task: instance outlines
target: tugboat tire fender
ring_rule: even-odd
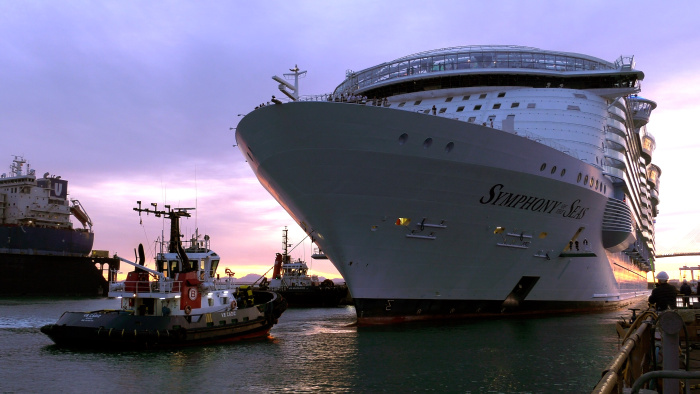
[[[188,315],[190,314],[192,309],[190,305],[187,305],[184,310],[186,312],[184,313]]]

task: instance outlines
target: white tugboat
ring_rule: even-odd
[[[227,278],[220,278],[216,273],[220,257],[209,248],[209,237],[205,236],[202,243],[195,235],[185,249],[180,239],[179,221],[180,217],[189,217],[188,208],[173,208],[166,205],[166,210],[148,209],[142,208],[139,200],[137,212],[153,213],[157,217],[163,216],[171,221],[170,242],[160,242],[161,249],[156,258],[156,269],[146,268],[143,246],[139,245],[138,259],[136,263],[120,258],[122,262],[134,266],[134,270],[128,273],[126,280],[110,283],[109,296],[120,299],[120,309],[88,312],[65,312],[57,323],[42,327],[41,331],[48,335],[57,345],[93,348],[106,347],[129,347],[142,348],[165,347],[219,343],[257,337],[265,337],[286,308],[286,301],[277,293],[266,291],[254,291],[248,286],[235,286],[231,272]]]

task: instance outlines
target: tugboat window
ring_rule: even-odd
[[[480,110],[482,106],[480,105],[476,105],[474,108],[474,110]]]
[[[463,111],[465,107],[463,106],[461,106],[457,108],[456,112],[461,112]]]

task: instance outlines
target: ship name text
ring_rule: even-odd
[[[580,204],[581,200],[579,198],[570,204],[566,204],[561,201],[552,200],[536,196],[531,196],[503,191],[505,186],[502,184],[496,184],[491,187],[488,195],[482,196],[479,202],[484,205],[489,204],[494,205],[529,210],[549,214],[553,213],[563,215],[561,216],[577,219],[583,218],[588,209]]]

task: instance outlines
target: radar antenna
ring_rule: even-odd
[[[307,71],[300,71],[297,65],[289,70],[293,73],[286,73],[282,75],[289,80],[294,79],[294,85],[277,76],[273,76],[272,79],[280,83],[279,90],[287,96],[293,101],[297,101],[299,97],[299,78],[305,77]]]

